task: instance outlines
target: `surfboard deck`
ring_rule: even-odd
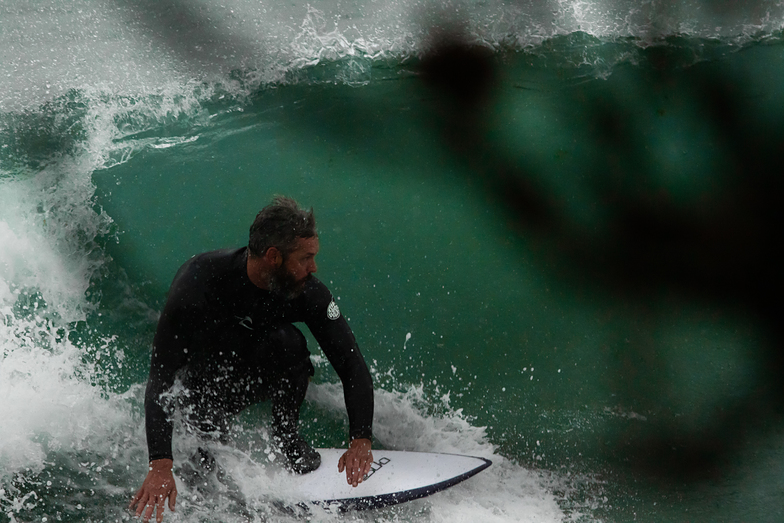
[[[291,499],[306,503],[311,503],[338,510],[359,510],[385,507],[425,497],[453,486],[477,474],[492,464],[490,460],[478,457],[449,454],[401,451],[373,450],[374,461],[370,472],[356,488],[347,483],[345,473],[338,472],[337,463],[345,449],[316,449],[322,457],[322,464],[316,471],[300,476],[292,476],[293,481],[289,483]]]

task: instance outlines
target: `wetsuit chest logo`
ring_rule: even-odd
[[[333,301],[331,301],[327,309],[327,315],[328,319],[333,320],[337,320],[340,316],[340,311],[338,305]]]
[[[246,316],[243,318],[238,316],[234,316],[240,320],[239,325],[249,330],[255,330],[252,326],[252,319],[250,316]]]

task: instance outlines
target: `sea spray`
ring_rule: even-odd
[[[75,96],[50,105],[28,119],[24,114],[5,114],[0,157],[0,361],[0,514],[12,521],[54,520],[58,517],[105,513],[107,507],[90,508],[88,502],[73,502],[91,491],[115,496],[118,482],[144,440],[133,404],[138,404],[138,386],[110,393],[111,376],[105,374],[125,358],[114,334],[101,331],[100,295],[95,284],[105,273],[108,260],[101,246],[112,233],[112,219],[94,204],[93,171],[104,166],[106,147],[112,136],[100,128],[100,119],[90,117],[88,106]]]
[[[437,398],[430,397],[421,386],[410,386],[404,391],[375,390],[374,438],[378,446],[386,449],[473,455],[490,459],[494,465],[476,477],[446,491],[406,507],[389,509],[390,513],[410,516],[426,507],[430,521],[457,521],[461,522],[484,521],[502,522],[525,521],[562,521],[566,518],[575,520],[586,515],[601,505],[602,484],[596,478],[571,471],[555,471],[531,469],[519,465],[501,455],[487,437],[486,427],[473,425],[461,409],[444,408],[441,415],[432,415],[433,403],[448,404],[448,394]],[[327,383],[309,387],[307,401],[342,417],[345,409],[340,384]]]
[[[436,201],[421,190],[417,162],[438,147],[412,149],[410,142],[396,136],[394,121],[378,119],[389,146],[363,156],[362,119],[341,117],[353,123],[351,138],[341,142],[340,127],[297,126],[300,120],[322,122],[323,109],[347,98],[368,117],[389,100],[403,111],[422,108],[417,91],[404,96],[380,88],[401,82],[413,83],[418,58],[440,13],[456,12],[470,43],[494,50],[514,99],[498,111],[537,107],[542,113],[520,111],[519,122],[546,115],[548,123],[561,114],[541,102],[544,96],[574,112],[559,94],[578,81],[601,92],[619,71],[648,71],[664,53],[673,72],[705,62],[720,70],[734,53],[752,48],[744,58],[764,64],[737,85],[755,84],[780,69],[757,51],[781,41],[782,2],[748,2],[741,11],[720,10],[717,2],[436,2],[431,10],[417,1],[318,4],[239,1],[197,4],[222,32],[222,49],[238,35],[243,52],[215,59],[215,47],[191,64],[183,50],[166,45],[167,27],[144,26],[131,2],[3,2],[0,7],[0,517],[13,521],[95,521],[130,519],[124,508],[147,471],[142,396],[160,294],[150,298],[140,290],[149,282],[122,280],[127,259],[110,260],[106,246],[118,242],[151,259],[161,250],[143,242],[133,244],[130,231],[139,223],[103,211],[93,185],[130,182],[115,172],[145,180],[161,164],[168,176],[179,155],[202,165],[221,155],[239,157],[245,145],[271,183],[264,190],[313,187],[310,201],[319,213],[336,203],[332,223],[349,214],[353,221],[339,224],[373,250],[377,242],[397,247],[387,258],[374,258],[357,272],[371,272],[377,266],[394,265],[400,244],[391,243],[391,228],[403,230],[402,205],[422,213],[420,222],[434,226],[424,208]],[[420,347],[439,359],[421,371],[401,365],[397,377],[385,353],[377,376],[378,444],[403,449],[484,454],[496,463],[483,475],[432,498],[383,512],[349,516],[354,521],[514,521],[517,515],[546,520],[599,518],[610,503],[621,506],[617,521],[631,519],[636,506],[659,502],[648,521],[667,521],[657,513],[666,494],[671,515],[687,505],[690,511],[741,498],[740,508],[725,510],[726,505],[693,517],[778,515],[780,444],[747,470],[766,468],[770,502],[760,503],[745,481],[709,492],[714,499],[704,504],[700,497],[658,491],[628,500],[637,483],[622,488],[609,504],[600,494],[602,487],[566,451],[534,434],[547,430],[549,440],[601,440],[607,406],[617,399],[596,399],[591,389],[607,377],[605,352],[612,352],[612,339],[563,353],[570,339],[568,323],[552,324],[553,302],[542,299],[534,285],[501,279],[508,269],[530,263],[519,259],[492,265],[494,239],[478,247],[485,273],[502,282],[503,290],[473,283],[459,309],[435,298],[421,313],[421,324],[396,315],[395,287],[367,305],[383,309],[383,324],[428,333],[429,323],[447,318],[437,329],[452,335],[441,347]],[[339,384],[314,384],[305,408],[304,428],[332,445],[345,444],[344,407]],[[243,459],[242,448],[219,448],[235,476],[251,478],[264,460],[264,427],[268,419],[250,412],[243,422],[249,441],[260,441]],[[530,392],[512,395],[511,379],[496,371],[481,372],[474,355],[512,371],[493,351],[537,354],[536,381],[525,375]],[[184,487],[177,514],[166,514],[166,521],[211,521],[231,506],[223,499],[211,504]],[[497,307],[499,316],[516,284],[525,290],[514,305],[514,322],[489,321],[481,305]],[[388,333],[396,349],[405,342],[380,326],[363,329],[366,321],[355,309],[357,336],[380,343]],[[575,155],[575,165],[587,156],[555,142],[534,147],[548,163]],[[214,189],[237,183],[245,191],[257,175],[238,176],[229,161],[215,177]],[[356,215],[358,206],[380,188],[393,209]],[[634,104],[635,114],[653,114],[665,122],[678,104]],[[599,340],[616,316],[605,311],[586,313],[601,318],[583,329]],[[550,305],[530,335],[517,335],[531,316],[523,304]],[[273,130],[249,144],[231,138],[234,131],[258,127],[260,120]],[[498,427],[503,421],[479,420],[483,407],[500,409],[507,424],[520,424],[519,435]],[[449,380],[439,376],[441,390],[429,385],[439,369],[472,383],[462,390],[448,391]],[[508,393],[493,403],[481,394],[491,372]],[[547,374],[547,365],[561,368],[568,358],[584,356],[586,371]],[[145,196],[158,185],[141,183],[146,192],[116,205],[150,211]],[[386,165],[410,177],[398,203]],[[439,159],[426,174],[454,178],[454,164]],[[339,279],[348,297],[361,293],[361,277]],[[467,270],[461,253],[445,256],[453,275]],[[274,515],[260,497],[252,507],[253,521]],[[193,226],[173,220],[171,226],[185,244]],[[433,234],[420,244],[428,250],[449,249]],[[544,343],[539,331],[563,331],[559,343]],[[471,219],[470,205],[462,207],[450,230]],[[196,442],[180,437],[178,464]],[[641,418],[620,418],[622,429],[638,430]],[[146,152],[166,152],[148,162],[133,163]],[[317,134],[332,145],[322,150],[307,133]],[[312,155],[312,163],[287,171],[288,165]],[[662,129],[674,142],[681,139],[671,123]],[[777,96],[774,89],[751,93],[754,99]],[[280,157],[257,155],[267,142]],[[360,171],[364,177],[342,185],[335,172],[348,179]],[[222,247],[194,240],[187,249]],[[303,117],[300,99],[316,99]],[[236,198],[226,198],[221,204],[236,213]],[[315,521],[337,521],[337,515],[316,514]],[[263,97],[293,87],[278,105],[275,96]],[[405,120],[399,129],[416,132],[416,123]],[[470,361],[454,356],[469,344]],[[302,185],[283,185],[284,178],[307,180]],[[539,136],[547,125],[534,123],[532,136]],[[128,311],[126,297],[145,306]],[[439,202],[456,202],[439,188]],[[485,335],[496,336],[484,354]],[[516,461],[531,452],[535,457],[523,464]],[[176,195],[184,200],[194,196],[187,190]],[[374,230],[368,242],[361,228]],[[238,512],[224,518],[242,520]]]
[[[126,395],[109,395],[100,384],[105,381],[95,366],[84,360],[86,351],[111,355],[117,348],[111,337],[104,337],[97,347],[87,347],[71,340],[75,325],[85,320],[95,305],[87,297],[91,277],[100,265],[89,251],[92,242],[78,239],[92,227],[88,209],[86,221],[79,221],[80,213],[58,202],[67,184],[59,183],[56,191],[27,191],[7,179],[2,184],[4,203],[0,234],[0,420],[0,513],[12,521],[31,521],[46,517],[52,518],[66,509],[52,497],[52,492],[68,492],[78,483],[69,472],[59,474],[53,463],[74,463],[97,455],[114,463],[113,456],[123,460],[123,437],[138,430]],[[99,475],[92,477],[91,488],[101,484]],[[40,213],[37,206],[55,201]],[[72,194],[71,204],[80,200]],[[115,464],[118,471],[125,467]]]
[[[390,63],[402,63],[428,50],[430,30],[458,24],[471,42],[490,48],[541,53],[541,46],[552,39],[580,33],[596,38],[603,44],[626,39],[644,47],[663,43],[666,38],[679,35],[741,44],[782,31],[783,4],[759,0],[738,10],[706,0],[637,2],[633,0],[610,2],[564,0],[508,2],[494,0],[487,2],[458,1],[422,2],[411,0],[318,4],[236,0],[221,2],[113,2],[105,0],[79,0],[66,5],[59,2],[3,2],[0,13],[5,29],[0,35],[0,93],[0,112],[35,108],[70,91],[98,87],[117,96],[132,96],[164,90],[171,84],[225,84],[241,76],[251,91],[288,82],[306,82],[315,79],[362,86]],[[327,76],[313,72],[315,65],[338,64]],[[175,38],[168,20],[179,20]]]

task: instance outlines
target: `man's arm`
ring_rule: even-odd
[[[311,318],[306,322],[343,384],[345,402],[349,420],[349,429],[350,443],[348,451],[341,458],[337,467],[341,473],[345,469],[348,483],[356,486],[369,471],[372,463],[371,441],[374,404],[372,379],[352,332],[346,320],[341,314],[330,293],[319,281],[313,296],[315,304]]]
[[[174,382],[176,372],[186,364],[189,358],[187,343],[189,339],[186,328],[185,311],[172,310],[168,302],[159,321],[153,344],[150,372],[145,394],[145,419],[149,458],[150,462],[161,458],[172,460],[172,423],[161,402],[161,395],[170,390]]]
[[[319,326],[310,327],[319,344],[341,380],[343,386],[345,402],[349,420],[349,435],[351,439],[372,439],[372,427],[374,407],[373,385],[371,376],[353,335],[345,319],[341,317]]]
[[[146,478],[129,505],[131,509],[136,505],[136,517],[142,516],[146,523],[157,509],[156,521],[160,523],[163,517],[164,506],[167,499],[170,510],[174,511],[177,494],[177,490],[172,471],[173,462],[172,453],[172,424],[161,403],[161,395],[170,389],[173,384],[176,372],[186,364],[189,358],[187,345],[189,340],[187,324],[187,309],[176,306],[183,302],[172,292],[160,318],[153,344],[150,372],[145,395],[145,421],[150,464]]]
[[[341,456],[338,465],[339,473],[345,470],[347,482],[355,488],[370,471],[373,460],[371,449],[372,443],[372,426],[374,407],[374,402],[372,378],[351,331],[345,319],[341,317],[321,329],[317,329],[314,335],[336,371],[343,385],[345,403],[349,420],[349,432],[350,442],[348,451]]]

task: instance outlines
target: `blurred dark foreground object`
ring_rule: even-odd
[[[702,125],[712,128],[718,149],[725,153],[724,171],[709,174],[721,182],[707,200],[686,209],[648,189],[656,167],[646,164],[646,137],[634,134],[634,116],[623,110],[623,104],[606,93],[602,103],[579,109],[588,112],[591,136],[584,139],[600,145],[604,162],[585,163],[579,176],[588,181],[607,218],[601,230],[589,231],[568,219],[559,200],[539,182],[549,174],[506,154],[494,147],[486,136],[491,127],[490,107],[499,78],[494,54],[453,34],[437,36],[420,63],[421,77],[437,98],[434,124],[449,147],[469,166],[495,206],[504,209],[520,233],[554,258],[558,275],[573,284],[593,286],[627,303],[640,303],[662,290],[724,310],[743,310],[761,326],[763,342],[756,347],[757,382],[752,393],[724,406],[699,427],[671,421],[649,423],[647,429],[614,444],[628,446],[624,453],[634,468],[662,480],[698,480],[717,476],[752,433],[762,433],[780,423],[784,406],[784,359],[782,355],[782,264],[777,245],[781,242],[784,133],[782,122],[767,123],[754,119],[736,79],[723,77],[715,67],[677,67],[677,46],[659,45],[642,51],[651,65],[648,81],[652,89],[666,90],[676,83],[689,91]],[[657,352],[656,346],[640,344],[622,350]],[[656,358],[654,354],[636,354],[642,360]],[[521,151],[530,145],[521,142]]]

